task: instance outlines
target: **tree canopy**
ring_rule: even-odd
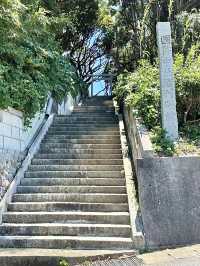
[[[146,1],[142,0],[45,0],[0,0],[0,91],[1,95],[0,102],[0,108],[14,107],[23,112],[27,121],[34,116],[37,111],[42,109],[49,93],[59,102],[70,92],[74,96],[80,91],[86,91],[91,81],[91,75],[110,71],[116,74],[136,71],[140,64],[141,59],[148,60],[151,64],[155,64],[157,59],[156,35],[155,26],[158,21],[171,21],[173,32],[174,49],[175,53],[183,53],[185,60],[192,46],[199,43],[200,37],[200,24],[199,13],[195,10],[179,13],[177,1],[173,0]]]
[[[92,0],[69,0],[65,1],[57,0],[0,0],[0,32],[1,36],[0,45],[0,87],[1,93],[0,108],[5,108],[11,106],[23,112],[27,121],[33,117],[35,113],[43,108],[47,95],[51,94],[59,101],[70,92],[73,96],[79,91],[86,90],[91,81],[91,75],[104,71],[107,63],[105,46],[105,33],[106,15],[103,11],[104,1]]]

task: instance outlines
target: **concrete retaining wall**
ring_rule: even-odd
[[[80,96],[78,96],[75,98],[74,98],[69,94],[64,100],[62,103],[58,105],[58,115],[71,115],[71,114],[73,111],[76,104],[78,104],[79,100],[80,100]]]
[[[21,158],[22,160],[23,155],[22,155],[17,152],[12,151],[4,149],[0,149],[0,201],[1,199],[5,193],[13,179],[13,175],[15,174],[16,170],[20,163]]]
[[[8,108],[7,110],[0,110],[0,199],[3,197],[9,186],[13,180],[13,177],[22,160],[24,156],[24,152],[34,135],[44,119],[45,113],[37,114],[33,120],[29,128],[25,128],[23,122],[23,114],[20,112],[12,108]]]
[[[23,156],[23,152],[22,154],[24,144],[23,139],[23,117],[22,113],[12,108],[8,108],[7,110],[0,110],[0,199],[2,198],[13,179],[13,176],[19,163]]]
[[[68,95],[61,104],[58,105],[58,114],[61,115],[71,115],[71,114],[73,111],[75,105],[78,99],[74,99],[71,95]]]
[[[12,108],[8,108],[7,110],[0,110],[0,148],[4,150],[7,150],[22,151],[22,145],[23,139],[22,141],[23,123],[23,114],[20,112]]]
[[[48,118],[46,122],[42,128],[39,134],[32,144],[26,157],[23,161],[23,162],[15,177],[9,185],[8,189],[0,202],[0,225],[2,222],[2,216],[5,211],[6,211],[7,207],[7,205],[11,202],[13,194],[16,193],[16,189],[19,184],[20,184],[21,180],[24,176],[24,174],[30,164],[33,157],[35,155],[39,148],[41,142],[53,121],[54,116],[52,113]]]
[[[44,119],[45,115],[45,112],[41,113],[39,113],[32,119],[30,127],[26,128],[23,127],[22,136],[22,151],[24,151],[27,147],[35,134],[38,129],[42,123]]]
[[[10,184],[13,180],[13,176],[16,170],[24,156],[24,153],[27,147],[35,135],[35,134],[42,123],[44,119],[46,110],[46,106],[45,105],[44,112],[36,114],[36,115],[32,120],[30,126],[27,128],[24,127],[23,118],[23,114],[20,112],[12,108],[8,108],[7,110],[0,110],[0,201]],[[70,115],[73,110],[76,101],[69,95],[63,102],[63,103],[57,106],[58,114],[66,115]],[[48,102],[48,112],[50,115],[53,102],[51,98]]]
[[[192,243],[200,243],[200,157],[189,156],[185,157],[157,157],[151,149],[150,140],[146,130],[144,135],[137,121],[133,116],[133,111],[125,108],[124,113],[124,118],[126,125],[130,144],[131,142],[133,156],[135,156],[134,161],[137,175],[139,195],[139,204],[142,215],[146,244],[148,249],[156,249],[162,247],[167,247],[191,244]]]
[[[15,154],[23,152],[26,148],[33,137],[35,133],[41,124],[43,120],[45,115],[45,110],[43,113],[39,113],[33,118],[29,127],[27,128],[24,127],[23,116],[22,112],[21,112],[9,107],[7,110],[0,110],[0,149],[4,151],[6,151],[12,154],[15,153]]]

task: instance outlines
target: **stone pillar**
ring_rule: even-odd
[[[171,39],[171,28],[169,22],[159,22],[157,25],[157,39],[159,56],[160,72],[160,78],[161,100],[162,126],[166,131],[169,138],[174,141],[178,139],[178,124],[176,108],[176,103],[175,82],[173,68],[172,44]]]

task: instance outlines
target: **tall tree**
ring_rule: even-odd
[[[64,52],[69,58],[71,62],[77,70],[78,75],[86,82],[89,83],[91,82],[91,75],[92,75],[100,71],[103,71],[106,64],[106,60],[104,56],[104,50],[102,49],[103,33],[99,23],[99,19],[100,1],[96,0],[76,0],[58,1],[54,0],[50,1],[46,0],[42,0],[45,7],[49,9],[50,13],[49,15],[53,18],[55,13],[58,16],[54,23],[54,29],[57,33],[56,37],[60,42],[62,46]]]

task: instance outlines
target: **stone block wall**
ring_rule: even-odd
[[[23,114],[20,112],[12,108],[8,108],[7,110],[0,110],[0,199],[2,198],[10,184],[13,180],[14,175],[24,156],[24,151],[42,122],[45,114],[37,114],[33,120],[31,125],[28,129],[24,127],[23,118]]]
[[[23,131],[23,117],[22,113],[12,108],[8,108],[8,110],[0,110],[0,149],[5,150],[10,150],[14,151],[21,152],[23,148],[23,141],[22,137]]]
[[[23,156],[21,153],[8,150],[4,149],[0,149],[0,201],[1,199],[7,190],[10,184],[13,180],[13,177],[21,161]]]
[[[23,118],[23,114],[20,112],[12,108],[8,108],[7,110],[0,110],[0,199],[2,198],[13,179],[14,174],[21,162],[24,157],[26,149],[35,135],[43,121],[46,113],[50,114],[52,111],[53,99],[51,99],[51,104],[48,100],[43,112],[36,114],[36,116],[32,119],[31,124],[28,128],[24,128]],[[78,96],[75,100],[69,95],[63,102],[62,104],[56,106],[56,110],[53,112],[62,115],[70,115],[73,110],[74,106],[79,99]]]

